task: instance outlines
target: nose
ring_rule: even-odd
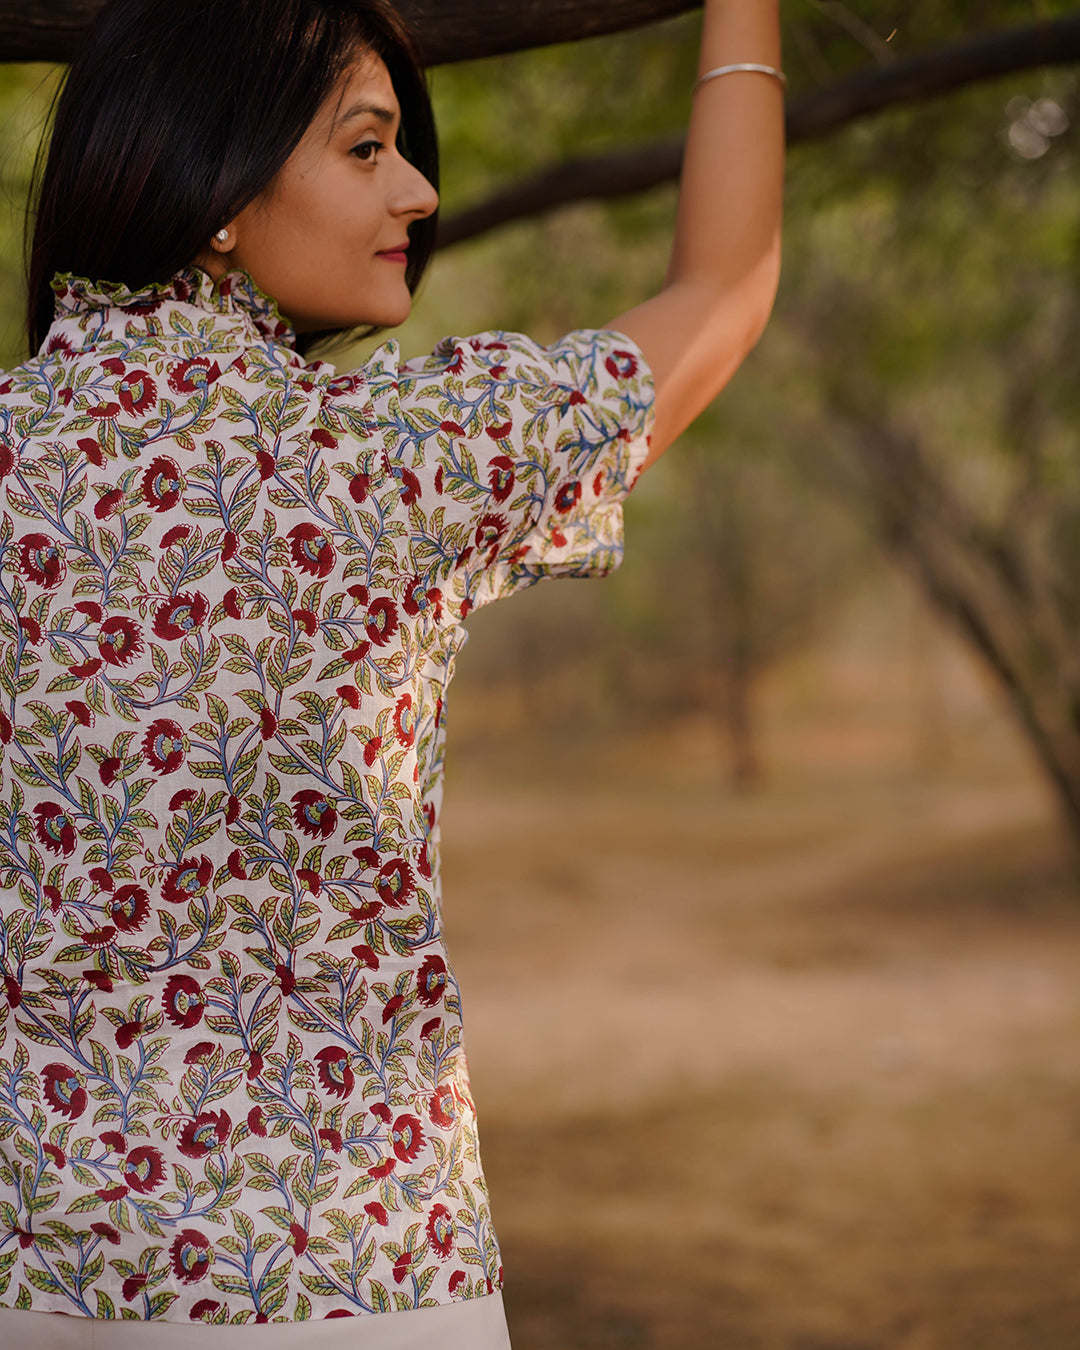
[[[439,205],[439,194],[422,172],[402,157],[402,176],[393,206],[396,214],[415,216],[418,220],[432,215]]]

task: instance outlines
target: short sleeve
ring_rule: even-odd
[[[618,566],[623,554],[623,501],[641,471],[651,438],[655,399],[652,373],[638,345],[616,330],[578,329],[547,347],[522,334],[494,330],[467,338],[445,337],[431,354],[400,362],[396,341],[386,342],[369,362],[366,374],[379,433],[385,440],[388,470],[398,478],[408,515],[416,593],[436,599],[452,619],[549,576],[603,576]]]

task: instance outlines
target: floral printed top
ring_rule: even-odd
[[[622,502],[644,460],[653,416],[653,377],[634,342],[614,331],[576,330],[550,348],[501,330],[441,341],[431,355],[403,362],[392,339],[351,374],[303,360],[275,306],[240,272],[217,283],[196,268],[142,292],[58,277],[56,319],[41,353],[0,381],[0,1303],[89,1317],[230,1323],[316,1319],[405,1309],[482,1296],[501,1284],[463,1055],[459,995],[441,935],[438,853],[444,696],[469,611],[551,575],[604,575],[622,559]]]

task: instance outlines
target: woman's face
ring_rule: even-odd
[[[349,71],[336,92],[329,98],[272,184],[230,223],[226,241],[214,240],[199,262],[216,278],[231,270],[246,270],[301,333],[371,324],[389,328],[403,322],[411,310],[404,255],[387,253],[408,242],[408,225],[435,212],[439,196],[425,177],[398,152],[395,143],[401,113],[389,73],[381,58],[367,52]]]

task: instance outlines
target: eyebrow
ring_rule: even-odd
[[[389,124],[395,120],[396,115],[393,111],[382,106],[363,102],[354,105],[339,118],[339,125],[357,116],[367,113],[372,114],[384,123]]]

